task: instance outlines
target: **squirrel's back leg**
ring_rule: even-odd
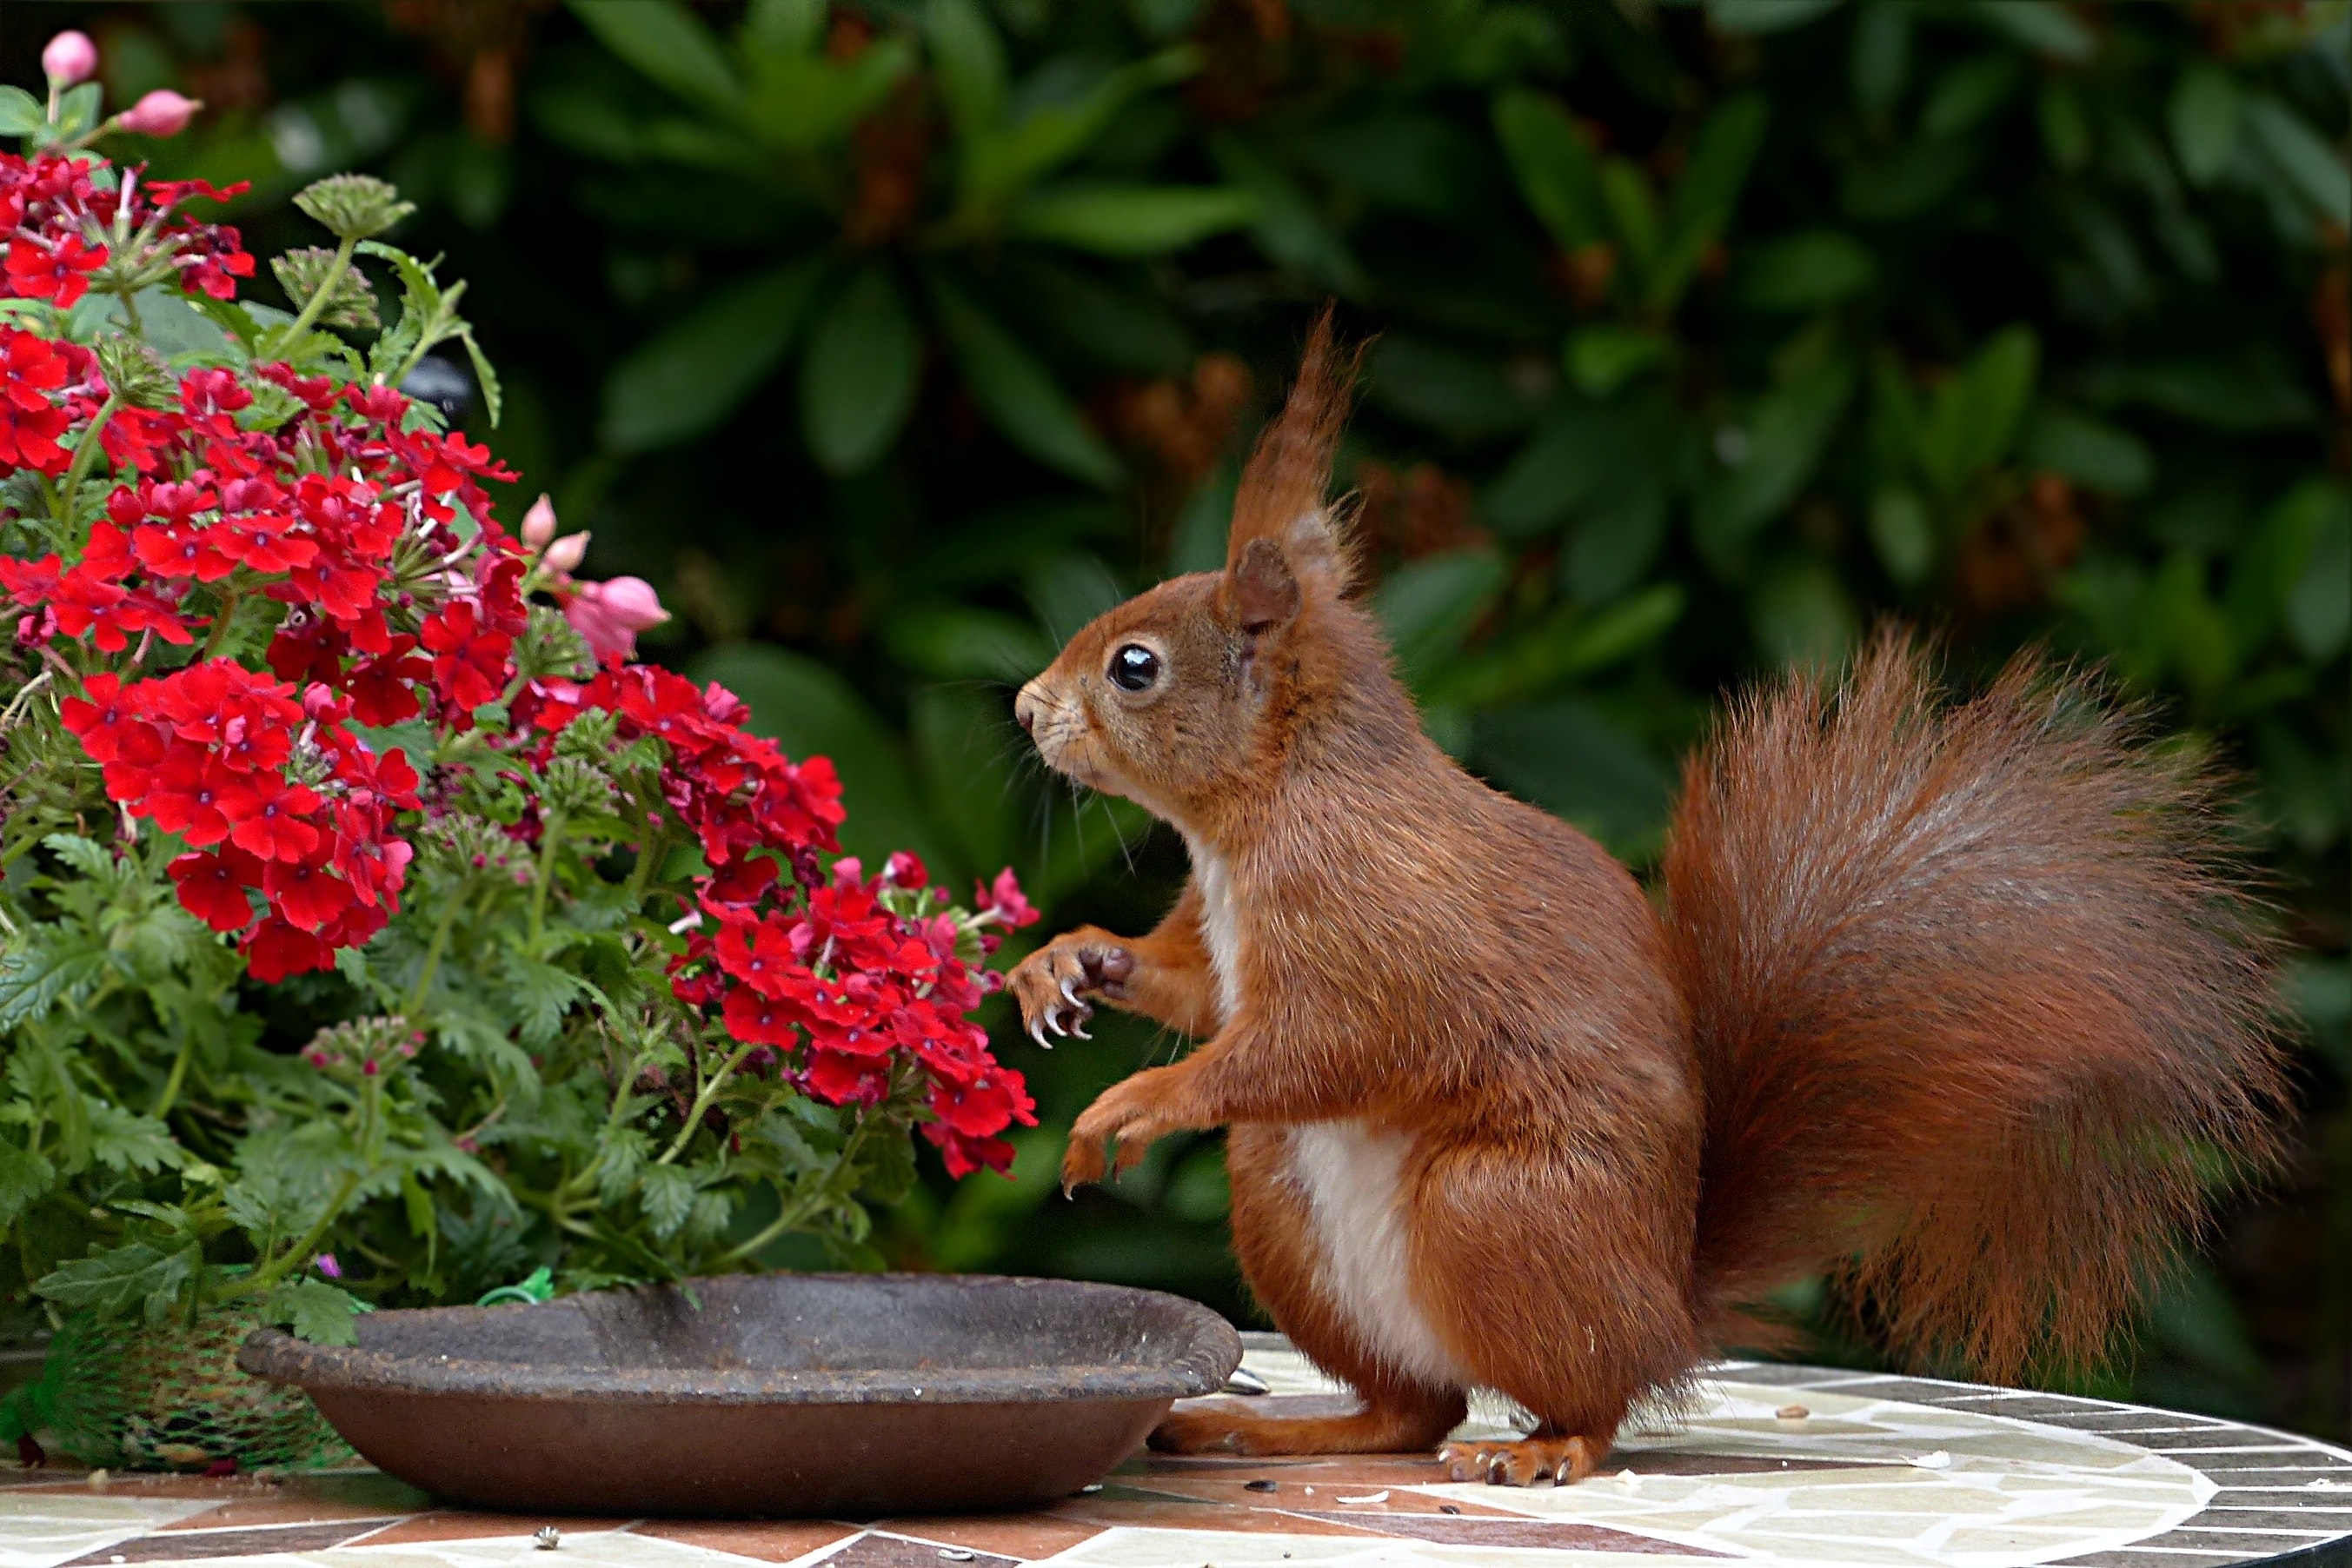
[[[1542,1479],[1580,1480],[1604,1460],[1628,1408],[1643,1392],[1675,1384],[1700,1359],[1704,1348],[1685,1290],[1693,1220],[1686,1202],[1637,1181],[1643,1159],[1605,1162],[1555,1146],[1462,1142],[1426,1154],[1412,1193],[1411,1267],[1440,1333],[1479,1385],[1507,1395],[1538,1417],[1537,1430],[1522,1440],[1452,1443],[1440,1457],[1453,1477],[1525,1485]]]
[[[1312,1219],[1287,1173],[1289,1129],[1242,1123],[1229,1132],[1228,1153],[1235,1248],[1254,1293],[1296,1345],[1320,1367],[1355,1386],[1363,1404],[1355,1413],[1330,1416],[1283,1417],[1255,1414],[1237,1401],[1200,1405],[1172,1413],[1151,1436],[1153,1447],[1178,1452],[1262,1455],[1428,1451],[1462,1421],[1467,1405],[1462,1389],[1400,1378],[1367,1355],[1323,1291]]]

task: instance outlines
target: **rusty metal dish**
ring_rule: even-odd
[[[1242,1355],[1236,1332],[1209,1309],[1161,1293],[1077,1282],[957,1276],[778,1275],[698,1279],[684,1286],[582,1294],[539,1305],[380,1311],[359,1319],[357,1347],[328,1347],[266,1329],[248,1338],[237,1360],[248,1373],[301,1386],[353,1447],[382,1469],[440,1497],[499,1510],[595,1515],[853,1516],[1015,1507],[1064,1497],[1099,1479],[1133,1451],[1175,1398],[1217,1392]]]

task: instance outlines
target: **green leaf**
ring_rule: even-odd
[[[1869,534],[1883,566],[1896,584],[1909,588],[1924,581],[1933,563],[1935,548],[1934,530],[1926,506],[1913,490],[1903,487],[1888,487],[1873,497],[1868,521]]]
[[[1992,51],[1956,63],[1939,79],[1923,108],[1919,123],[1922,133],[1932,138],[1951,138],[1968,134],[1998,110],[2021,84],[2025,73],[2015,55],[2006,51]]]
[[[2192,61],[2178,79],[2169,101],[2168,118],[2174,149],[2184,172],[2195,185],[2210,184],[2229,165],[2240,135],[2241,94],[2231,74],[2208,61]]]
[[[697,1191],[690,1175],[673,1165],[646,1166],[639,1177],[640,1204],[647,1224],[656,1237],[666,1239],[677,1233],[685,1223],[693,1206]]]
[[[918,605],[898,611],[881,628],[881,635],[893,658],[910,668],[941,679],[974,679],[1018,683],[1032,678],[1051,662],[1055,648],[1034,626],[999,612],[967,606]]]
[[[2146,489],[2154,477],[2154,459],[2142,442],[2126,429],[2053,403],[2038,406],[2024,433],[2021,452],[2028,465],[2054,473],[2092,489],[2116,494],[2136,494]]]
[[[1819,671],[1832,668],[1858,636],[1859,617],[1851,598],[1832,568],[1824,562],[1800,559],[1780,563],[1762,576],[1749,603],[1750,627],[1762,655],[1775,666],[1794,665]]]
[[[2330,487],[2327,504],[2318,512],[2309,553],[2287,603],[2287,627],[2297,647],[2316,664],[2332,660],[2342,652],[2352,631],[2352,499],[2342,489]]]
[[[2243,129],[2290,185],[2321,216],[2339,229],[2352,226],[2352,171],[2340,153],[2282,101],[2265,94],[2248,94],[2243,102]]]
[[[1421,685],[1458,648],[1503,585],[1507,569],[1501,554],[1488,548],[1433,554],[1403,566],[1381,584],[1373,596],[1373,607],[1389,637],[1400,670],[1409,684]]]
[[[43,932],[20,941],[0,955],[0,1030],[8,1030],[46,1016],[62,999],[77,999],[88,995],[113,968],[112,954],[80,935]]]
[[[2038,54],[2069,64],[2087,61],[2096,51],[2096,38],[2086,25],[2070,11],[2051,0],[1972,0],[1972,11],[1987,28]]]
[[[1437,339],[1406,331],[1385,334],[1372,348],[1368,363],[1366,395],[1371,401],[1402,417],[1464,440],[1477,439],[1527,426],[1538,413],[1538,402],[1514,382],[1492,353],[1471,352]]]
[[[527,1047],[539,1047],[552,1042],[560,1030],[565,1012],[586,990],[579,978],[558,967],[510,951],[505,956],[501,972],[507,986],[500,999],[520,1021],[520,1041]]]
[[[1580,329],[1571,334],[1566,345],[1565,363],[1570,378],[1580,390],[1595,398],[1605,398],[1641,373],[1664,362],[1671,349],[1667,341],[1655,332],[1623,327],[1599,325]]]
[[[41,101],[24,89],[11,85],[0,86],[0,135],[17,136],[27,135],[44,127],[47,122],[46,108]]]
[[[1499,786],[1593,833],[1622,854],[1654,840],[1664,827],[1670,790],[1668,773],[1647,750],[1587,702],[1569,699],[1543,704],[1498,710],[1475,717],[1470,755],[1473,765]]]
[[[1073,184],[1032,191],[1014,206],[1005,225],[1010,234],[1109,256],[1139,258],[1181,249],[1208,237],[1248,226],[1258,216],[1258,199],[1245,189],[1211,186]]]
[[[1647,291],[1654,309],[1669,310],[1685,289],[1705,255],[1727,227],[1760,148],[1769,118],[1767,102],[1759,93],[1739,92],[1721,101],[1702,125],[1685,171],[1671,193],[1665,218],[1664,248]]]
[[[1553,99],[1523,88],[1507,88],[1496,95],[1491,111],[1495,132],[1527,205],[1563,249],[1574,250],[1609,238],[1609,221],[1601,189],[1597,162],[1567,110]]]
[[[1345,296],[1360,295],[1368,286],[1366,275],[1340,234],[1294,179],[1247,142],[1230,133],[1217,132],[1208,138],[1208,148],[1223,178],[1252,195],[1257,205],[1255,237],[1259,247],[1276,262]]]
[[[2014,443],[2037,379],[2040,342],[2032,328],[2015,324],[1994,334],[1958,373],[1937,389],[1918,438],[1919,465],[1940,494],[1954,497],[1968,482],[2005,458]]]
[[[1792,502],[1811,477],[1849,400],[1855,378],[1852,363],[1839,359],[1798,376],[1762,397],[1749,410],[1745,422],[1717,442],[1718,450],[1738,457],[1701,490],[1693,522],[1700,544],[1719,557],[1748,538]]]
[[[1878,4],[1861,6],[1854,20],[1849,59],[1849,76],[1857,106],[1874,118],[1887,116],[1900,97],[1909,73],[1912,18],[1908,6]]]
[[[921,364],[921,341],[901,292],[887,266],[875,262],[860,271],[824,310],[800,369],[801,425],[810,450],[823,467],[838,475],[861,471],[879,459],[897,437],[913,406]]]
[[[1062,389],[1013,334],[935,273],[929,279],[935,310],[959,372],[981,411],[1014,446],[1036,460],[1065,474],[1107,489],[1118,482],[1121,465]]]
[[[1558,525],[1614,469],[1627,432],[1623,415],[1580,397],[1558,401],[1541,418],[1531,438],[1479,495],[1479,511],[1486,522],[1507,539],[1528,538]]]
[[[112,1170],[152,1173],[168,1167],[176,1169],[185,1163],[186,1156],[163,1122],[94,1099],[89,1103],[92,1159]]]
[[[972,0],[931,0],[923,17],[932,64],[959,134],[968,138],[994,127],[1003,118],[1007,70],[1001,40],[981,6]]]
[[[1706,8],[1709,22],[1718,32],[1756,35],[1782,31],[1807,25],[1836,9],[1844,0],[1706,0]]]
[[[136,1302],[168,1298],[194,1275],[201,1263],[201,1248],[194,1244],[171,1254],[145,1243],[134,1243],[68,1262],[33,1282],[35,1292],[62,1307],[86,1309],[104,1315],[123,1312]]]
[[[27,1205],[48,1192],[56,1181],[56,1169],[45,1156],[0,1138],[0,1229],[11,1226]]]
[[[1874,253],[1843,231],[1824,228],[1801,232],[1759,243],[1744,254],[1736,274],[1735,289],[1741,302],[1757,310],[1794,313],[1809,312],[1838,302],[1869,286],[1877,275]]]
[[[266,1321],[287,1326],[298,1339],[328,1345],[350,1345],[357,1343],[355,1318],[367,1309],[358,1299],[323,1279],[306,1279],[275,1287],[269,1291],[262,1311]]]
[[[684,100],[705,108],[730,110],[740,104],[743,91],[717,37],[692,10],[674,0],[572,0],[571,10],[612,53]]]
[[[624,359],[605,383],[600,437],[617,452],[642,451],[690,439],[718,426],[782,363],[817,287],[830,270],[829,258],[811,258],[730,284]]]
[[[821,754],[831,758],[843,783],[848,819],[840,831],[845,847],[876,866],[894,849],[910,848],[930,859],[937,854],[937,836],[921,812],[897,739],[873,710],[836,671],[804,656],[764,645],[735,644],[714,648],[693,659],[688,668],[696,681],[718,681],[750,705],[751,731],[775,740],[796,760]]]

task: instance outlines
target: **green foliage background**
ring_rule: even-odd
[[[253,180],[237,217],[275,247],[292,189],[332,167],[378,169],[422,203],[403,243],[443,250],[508,385],[504,424],[469,423],[594,540],[588,573],[648,576],[680,616],[656,656],[738,689],[792,749],[831,752],[847,783],[852,848],[910,845],[958,882],[1011,860],[1056,928],[1148,925],[1182,876],[1181,847],[1120,805],[1075,800],[1037,776],[1009,725],[1009,691],[1092,613],[1165,573],[1214,563],[1236,462],[1322,299],[1376,342],[1341,476],[1360,491],[1379,605],[1438,738],[1492,781],[1584,825],[1637,864],[1656,850],[1675,764],[1727,685],[1792,658],[1830,658],[1890,613],[1940,629],[1965,679],[2033,640],[2105,663],[2189,744],[2218,747],[2250,780],[2238,826],[2276,878],[2305,1110],[2289,1171],[2232,1210],[2145,1322],[2128,1384],[2139,1396],[2341,1435],[2352,1426],[2352,1047],[2347,1047],[2347,623],[2352,623],[2352,501],[2347,491],[2347,132],[2352,34],[2346,5],[1961,0],[1121,0],[390,3],[9,7],[0,19],[8,79],[31,79],[47,34],[77,22],[100,37],[112,100],[173,84],[214,106],[195,133],[152,150],[157,173]],[[1171,1142],[1120,1186],[1066,1204],[1050,1192],[1058,1132],[1094,1091],[1172,1044],[1118,1023],[1048,1058],[993,1020],[1045,1113],[1011,1182],[929,1183],[877,1232],[904,1265],[1082,1274],[1181,1289],[1239,1312],[1215,1141]]]

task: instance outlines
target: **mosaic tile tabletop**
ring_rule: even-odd
[[[740,1568],[753,1563],[806,1568],[1687,1568],[1724,1563],[1982,1567],[2059,1563],[2083,1568],[2221,1568],[2238,1563],[2352,1564],[2352,1453],[2315,1441],[2223,1421],[2091,1400],[1784,1365],[1720,1363],[1675,1420],[1630,1424],[1601,1474],[1572,1488],[1507,1489],[1445,1482],[1424,1456],[1278,1460],[1135,1458],[1100,1488],[1030,1514],[859,1521],[698,1522],[541,1518],[447,1510],[387,1477],[362,1469],[282,1479],[98,1477],[52,1470],[6,1471],[0,1490],[0,1568],[203,1562],[218,1568]],[[1277,1339],[1253,1335],[1244,1365],[1270,1385],[1255,1408],[1329,1409],[1335,1390]],[[1492,1411],[1475,1414],[1466,1434],[1499,1432]]]

